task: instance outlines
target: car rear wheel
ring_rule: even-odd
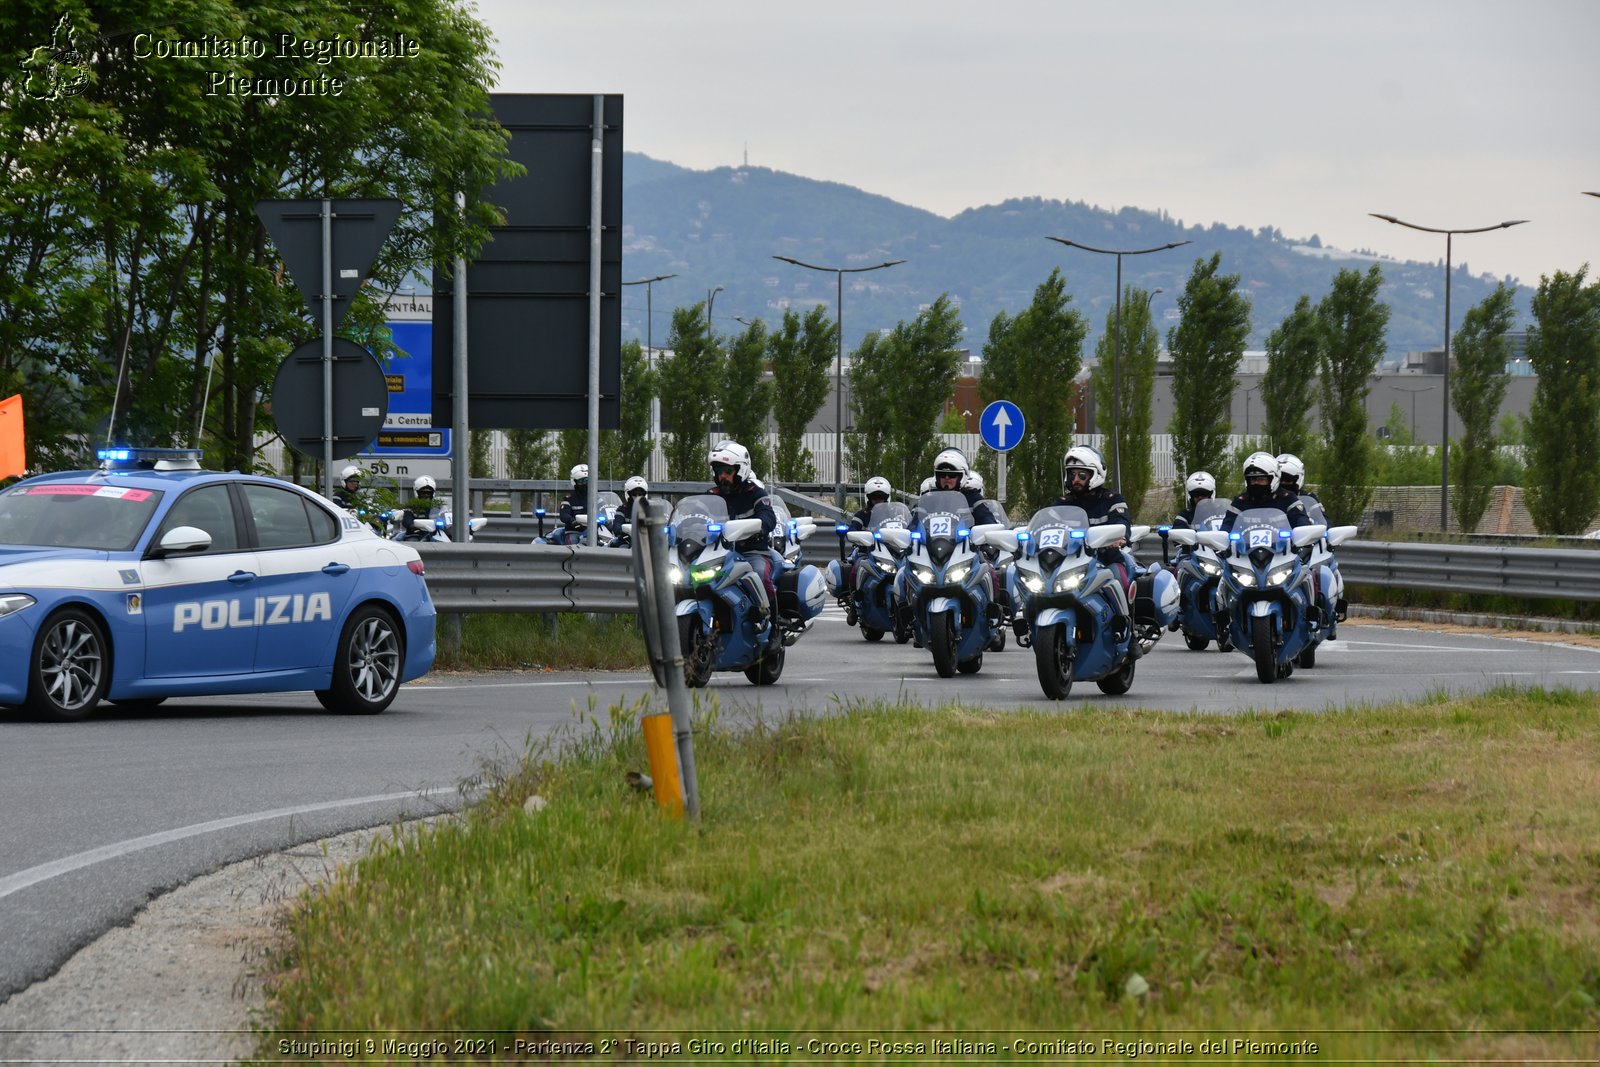
[[[346,623],[337,646],[330,689],[315,692],[318,700],[327,710],[342,714],[378,714],[386,709],[398,693],[403,657],[403,640],[392,615],[377,605],[366,605],[353,613]]]
[[[49,618],[36,636],[30,663],[29,685],[24,708],[35,719],[60,722],[80,720],[90,714],[103,696],[109,682],[110,666],[109,643],[96,618],[81,609],[65,608]]]

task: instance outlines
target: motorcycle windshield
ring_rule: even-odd
[[[1203,530],[1214,531],[1220,530],[1228,509],[1228,503],[1214,499],[1208,499],[1201,502],[1195,509],[1191,526],[1194,530]]]
[[[609,491],[598,492],[596,499],[596,508],[608,526],[615,524],[616,517],[622,506],[621,498],[615,492]]]
[[[1288,517],[1282,510],[1274,508],[1246,509],[1234,523],[1232,534],[1236,550],[1242,553],[1251,553],[1258,549],[1266,549],[1274,553],[1280,551],[1291,528]]]
[[[913,522],[911,509],[902,502],[889,502],[875,506],[869,516],[869,528],[873,533],[883,529],[911,529]]]
[[[730,520],[724,498],[709,494],[703,494],[681,498],[673,509],[670,521],[675,538],[686,554],[696,554],[713,539],[708,529],[711,524],[725,524]]]
[[[1298,497],[1313,524],[1329,525],[1322,504],[1316,499],[1308,494],[1302,494]]]
[[[971,528],[971,511],[964,494],[952,491],[934,491],[920,496],[914,517],[933,560],[942,564],[951,556],[958,538],[958,531]]]
[[[986,498],[980,502],[987,506],[997,523],[1009,527],[1011,524],[1006,511],[999,501]]]
[[[1053,567],[1083,543],[1081,535],[1090,527],[1086,511],[1081,507],[1069,505],[1054,505],[1037,511],[1030,521],[1028,529],[1032,550],[1046,567]],[[1081,536],[1074,539],[1074,531]]]

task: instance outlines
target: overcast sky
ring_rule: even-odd
[[[1145,0],[1137,5],[1073,0],[802,0],[478,0],[478,14],[498,38],[501,92],[623,93],[625,149],[701,170],[749,163],[854,186],[945,215],[1023,195],[1167,211],[1187,224],[1272,225],[1289,237],[1320,236],[1325,244],[1429,262],[1444,258],[1444,236],[1416,233],[1367,217],[1377,211],[1437,228],[1469,228],[1528,218],[1516,229],[1454,238],[1456,264],[1536,285],[1541,275],[1600,260],[1600,199],[1581,194],[1600,190],[1600,5],[1594,0],[1341,0],[1313,5],[1282,0]]]

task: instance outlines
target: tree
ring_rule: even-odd
[[[492,477],[491,436],[493,431],[474,429],[469,432],[470,441],[469,452],[469,477],[473,479],[486,479]]]
[[[1159,339],[1150,314],[1150,293],[1128,285],[1124,290],[1121,319],[1120,388],[1116,382],[1116,311],[1107,314],[1105,330],[1097,343],[1093,385],[1099,426],[1109,435],[1115,424],[1115,434],[1105,451],[1107,481],[1126,497],[1131,515],[1138,518],[1146,493],[1154,480],[1151,453],[1152,405]],[[1114,464],[1120,444],[1120,480]],[[1114,423],[1111,414],[1117,408],[1120,391],[1120,408]]]
[[[1454,340],[1454,362],[1450,402],[1462,424],[1461,443],[1450,442],[1455,487],[1452,499],[1459,528],[1469,531],[1476,528],[1488,506],[1498,464],[1494,428],[1507,387],[1505,368],[1511,349],[1506,337],[1513,323],[1513,291],[1502,284],[1493,293],[1468,311]]]
[[[484,117],[494,68],[486,26],[445,0],[336,0],[312,7],[246,4],[225,0],[146,4],[114,0],[73,11],[72,27],[91,74],[82,94],[36,100],[31,79],[7,72],[0,84],[0,162],[7,188],[7,241],[0,268],[0,377],[25,377],[33,441],[69,452],[99,432],[162,442],[181,436],[206,446],[213,464],[250,469],[265,393],[284,354],[321,331],[281,268],[253,209],[263,198],[397,197],[406,209],[373,269],[374,289],[394,290],[417,271],[475,251],[498,212],[476,199],[462,218],[452,205],[455,188],[480,189],[521,168],[506,163],[503,132]],[[418,48],[411,57],[319,57],[311,53],[161,58],[135,54],[131,27],[255,42],[410,39]],[[12,5],[0,13],[0,38],[48,43],[58,11]],[[364,290],[353,303],[344,333],[386,352],[379,302]],[[337,77],[340,92],[285,93],[256,87],[256,81],[322,83]]]
[[[851,389],[850,407],[857,426],[846,438],[852,470],[888,477],[894,485],[905,486],[931,472],[933,457],[941,445],[933,431],[953,386],[959,363],[958,347],[962,334],[959,313],[945,292],[908,324],[903,320],[885,337],[869,333],[856,353],[848,375]]]
[[[1528,509],[1540,533],[1555,535],[1580,534],[1600,511],[1600,466],[1593,461],[1593,443],[1600,439],[1600,283],[1585,284],[1587,265],[1574,274],[1559,272],[1543,278],[1531,305],[1534,323],[1528,334],[1527,351],[1538,378],[1527,426],[1529,448],[1526,491]]]
[[[713,418],[725,378],[722,353],[708,337],[704,302],[685,308],[675,308],[667,344],[672,354],[662,360],[658,368],[661,416],[664,427],[672,427],[665,435],[664,447],[670,480],[703,480],[709,477],[707,462]]]
[[[1073,385],[1081,369],[1083,343],[1089,327],[1082,314],[1069,306],[1071,299],[1059,269],[1052,269],[1049,277],[1036,288],[1030,306],[1013,317],[1001,311],[991,323],[978,385],[980,397],[985,404],[998,399],[1014,400],[1026,420],[1026,436],[1007,456],[1007,494],[1014,513],[1031,513],[1057,497],[1062,483],[1062,458],[1072,442],[1076,421]]]
[[[622,481],[635,474],[643,474],[648,464],[653,446],[651,438],[651,406],[656,390],[656,372],[651,369],[646,355],[638,340],[630,340],[621,347],[621,375],[618,429],[602,430],[599,453],[602,476],[608,480]]]
[[[1366,398],[1370,389],[1369,381],[1385,351],[1385,331],[1391,309],[1377,299],[1383,276],[1375,263],[1366,274],[1350,269],[1340,270],[1334,279],[1330,293],[1319,302],[1316,315],[1323,335],[1320,366],[1321,414],[1327,448],[1322,462],[1324,473],[1318,484],[1326,512],[1340,522],[1357,521],[1370,501],[1373,454],[1367,431]]]
[[[768,336],[768,357],[771,363],[774,389],[783,402],[774,405],[774,419],[778,435],[775,476],[782,482],[812,482],[818,477],[812,454],[804,447],[803,436],[807,426],[826,401],[830,384],[830,370],[837,353],[837,324],[820,305],[816,305],[803,318],[786,309],[781,328]]]
[[[1225,459],[1231,428],[1231,407],[1236,375],[1251,328],[1249,299],[1239,291],[1239,274],[1218,275],[1222,255],[1216,252],[1208,259],[1197,259],[1178,302],[1182,319],[1167,335],[1172,360],[1174,412],[1169,423],[1179,484],[1174,489],[1181,500],[1183,479],[1194,470],[1216,471]]]
[[[723,433],[746,446],[750,453],[753,469],[758,477],[770,478],[774,472],[768,447],[766,426],[773,404],[773,384],[764,380],[766,365],[767,331],[759,319],[734,338],[725,363],[725,378],[721,394]]]
[[[507,448],[506,459],[509,478],[515,480],[529,480],[550,478],[555,476],[553,472],[556,458],[556,447],[548,432],[537,430],[514,429],[507,431]]]
[[[1267,438],[1278,452],[1304,456],[1308,450],[1310,417],[1323,340],[1321,328],[1308,296],[1302,295],[1291,313],[1269,335],[1266,341],[1267,368],[1260,385],[1262,402],[1265,410],[1264,430]]]

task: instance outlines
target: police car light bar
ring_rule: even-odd
[[[96,453],[102,470],[124,470],[151,469],[159,471],[199,470],[202,451],[198,449],[153,448],[119,448],[101,448]]]

